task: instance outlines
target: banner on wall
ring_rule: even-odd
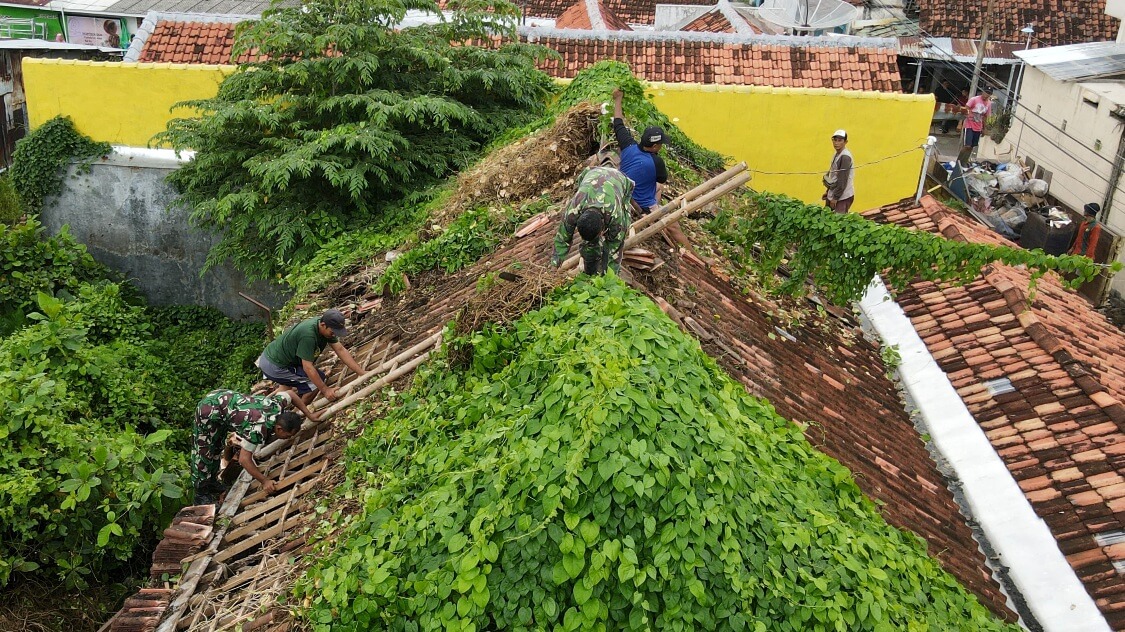
[[[73,44],[81,44],[101,47],[122,48],[122,39],[123,27],[122,20],[114,18],[112,19],[76,16],[67,16],[68,41]]]

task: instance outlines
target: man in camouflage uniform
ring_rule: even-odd
[[[554,242],[555,252],[552,262],[556,267],[560,265],[570,247],[576,228],[583,240],[580,251],[584,264],[584,271],[588,274],[604,274],[608,267],[619,273],[624,244],[631,220],[629,210],[634,183],[619,170],[604,165],[585,169],[579,177],[577,192],[565,210]]]
[[[300,430],[301,418],[295,413],[282,411],[284,404],[289,402],[290,395],[284,392],[271,396],[246,395],[229,390],[216,390],[207,394],[198,404],[193,430],[193,448],[191,460],[191,479],[197,504],[212,504],[226,490],[217,477],[224,445],[229,433],[233,431],[241,443],[239,462],[270,494],[276,490],[276,484],[261,473],[253,459],[253,450],[271,438],[287,439]]]

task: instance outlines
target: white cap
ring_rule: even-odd
[[[832,136],[833,138],[838,137],[840,137],[846,140],[847,140],[847,133],[844,129],[839,129],[834,132]]]

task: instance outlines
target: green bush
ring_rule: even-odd
[[[326,552],[296,588],[298,597],[311,599],[307,614],[317,630],[698,630],[1018,630],[997,621],[926,553],[922,540],[888,526],[840,464],[812,448],[796,427],[727,376],[653,304],[611,277],[579,280],[504,332],[488,330],[473,335],[474,358],[466,370],[454,371],[437,364],[416,377],[414,389],[352,444],[345,459],[349,480],[360,492],[361,511],[325,544]]]
[[[11,226],[17,223],[23,215],[24,211],[20,201],[19,196],[11,180],[8,176],[0,176],[0,225],[6,225]]]
[[[35,214],[40,211],[47,198],[56,195],[61,191],[65,171],[71,160],[79,160],[86,164],[92,159],[112,152],[112,147],[107,143],[94,141],[78,132],[70,118],[60,116],[52,119],[41,125],[17,142],[12,159],[13,163],[9,173],[27,213]]]
[[[0,336],[13,331],[25,322],[25,314],[35,308],[35,298],[38,292],[67,294],[75,292],[79,284],[105,277],[108,271],[93,260],[83,245],[77,243],[64,228],[58,236],[46,237],[40,224],[33,219],[14,226],[0,225]]]
[[[167,362],[179,384],[168,395],[175,400],[175,414],[186,422],[194,412],[194,408],[203,395],[218,386],[248,391],[261,375],[254,363],[266,344],[264,323],[233,321],[214,308],[198,306],[171,306],[148,309],[153,332],[153,346]]]
[[[167,445],[174,426],[161,417],[161,399],[175,386],[164,362],[136,342],[147,333],[143,312],[125,305],[115,284],[81,285],[75,299],[66,302],[39,292],[38,311],[28,315],[31,323],[0,341],[0,440],[12,448],[0,451],[0,585],[6,584],[12,571],[52,573],[68,585],[80,587],[94,576],[130,558],[141,540],[155,536],[176,507],[187,466],[183,451]]]

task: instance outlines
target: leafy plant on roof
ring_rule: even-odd
[[[729,377],[654,304],[611,277],[583,278],[555,294],[544,308],[517,321],[509,331],[489,327],[472,335],[473,358],[462,371],[435,363],[416,378],[415,387],[349,447],[346,464],[353,497],[360,498],[361,510],[323,542],[325,554],[297,586],[298,604],[309,600],[305,614],[317,630],[742,630],[754,631],[869,630],[1018,630],[996,620],[929,556],[921,540],[887,525],[841,465],[813,448],[794,425]]]
[[[874,222],[856,214],[836,214],[822,206],[810,205],[783,195],[756,193],[746,195],[740,207],[722,212],[706,227],[730,247],[728,254],[739,263],[749,266],[764,286],[780,293],[801,294],[807,291],[809,281],[836,305],[845,305],[862,297],[872,278],[878,273],[894,290],[902,290],[917,280],[969,283],[980,276],[986,265],[997,262],[1029,269],[1032,288],[1045,273],[1054,272],[1066,286],[1075,288],[1097,276],[1103,268],[1086,257],[1070,255],[1054,256],[1035,250],[951,240],[928,232]],[[779,282],[778,270],[784,264],[787,276]],[[1122,267],[1116,261],[1110,268],[1115,271]]]
[[[706,172],[716,172],[724,169],[725,157],[694,142],[657,108],[645,94],[645,86],[631,71],[628,65],[617,61],[603,60],[581,71],[569,84],[551,108],[552,113],[560,113],[580,102],[609,103],[612,114],[612,92],[619,87],[623,92],[623,108],[628,124],[633,127],[637,137],[645,127],[656,125],[664,129],[668,139],[664,146],[665,152],[674,159],[667,161],[671,169],[683,172],[688,168]],[[612,140],[612,115],[603,117],[601,133],[604,138]]]
[[[210,253],[208,267],[229,259],[253,277],[272,277],[309,261],[320,246],[349,227],[363,226],[396,199],[430,185],[469,163],[493,137],[541,112],[551,83],[534,65],[546,49],[513,42],[518,8],[504,0],[459,0],[445,4],[452,15],[437,23],[397,28],[410,9],[441,15],[435,0],[313,0],[296,7],[274,8],[238,31],[234,55],[251,50],[257,57],[224,80],[215,98],[178,104],[202,112],[199,118],[174,119],[153,141],[196,152],[195,159],[169,177],[198,225],[221,231],[222,237]],[[495,39],[507,42],[484,47],[464,44]]]

